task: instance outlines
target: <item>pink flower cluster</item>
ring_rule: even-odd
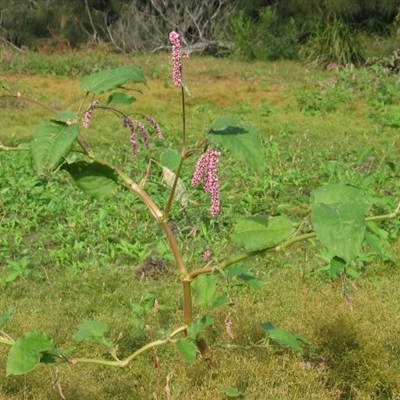
[[[175,86],[182,86],[182,65],[181,60],[182,56],[181,47],[180,36],[177,32],[173,31],[169,34],[169,39],[172,46],[172,55],[173,77],[173,82]]]
[[[91,102],[84,116],[83,123],[83,127],[87,129],[88,127],[89,129],[91,119],[93,114],[93,109],[97,106],[99,105],[99,101],[95,100],[96,101]]]
[[[211,255],[211,251],[210,250],[206,250],[203,254],[203,261],[206,262],[210,259]]]
[[[133,155],[137,155],[138,151],[137,132],[140,132],[142,139],[144,145],[146,149],[149,149],[150,145],[148,132],[145,127],[141,122],[135,120],[133,121],[127,117],[122,120],[123,127],[128,128],[130,132],[130,139],[132,151]],[[160,128],[156,121],[150,117],[146,116],[146,120],[154,130],[159,140],[163,140],[163,136]]]
[[[225,330],[230,339],[234,340],[233,324],[232,320],[229,314],[225,318],[224,322],[225,326]]]
[[[130,139],[132,151],[133,155],[137,156],[138,148],[137,138],[136,131],[136,127],[132,120],[128,118],[124,118],[122,122],[123,127],[128,128],[130,132]]]
[[[148,122],[155,132],[157,137],[159,140],[163,140],[163,135],[159,125],[158,124],[154,119],[148,116],[145,117],[145,118],[147,122]]]
[[[198,159],[191,183],[193,186],[197,186],[201,181],[204,181],[204,192],[211,195],[211,206],[210,213],[212,217],[218,216],[220,209],[220,200],[219,187],[218,172],[217,168],[219,161],[220,152],[214,151],[209,151],[205,153]]]

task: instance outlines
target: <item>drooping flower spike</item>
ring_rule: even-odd
[[[146,149],[148,149],[150,148],[149,141],[149,135],[146,129],[143,124],[138,121],[135,121],[136,127],[139,132],[140,132],[142,137],[143,143]]]
[[[161,140],[163,140],[163,135],[161,129],[159,125],[154,119],[149,116],[145,116],[146,121],[149,123],[149,124],[154,130],[158,139]]]
[[[124,118],[122,122],[123,127],[128,128],[130,132],[130,139],[132,151],[133,155],[136,156],[138,151],[138,147],[136,131],[136,127],[132,120],[128,118]]]
[[[148,149],[150,148],[150,143],[149,134],[147,130],[144,125],[140,122],[136,120],[132,120],[126,116],[122,121],[123,127],[128,128],[130,132],[130,139],[132,151],[133,155],[137,155],[138,151],[138,147],[137,132],[141,133],[141,137],[145,148]],[[145,116],[146,120],[154,130],[159,140],[163,140],[163,136],[160,128],[156,121],[150,117]]]
[[[220,209],[220,198],[219,187],[218,170],[217,168],[219,161],[220,152],[211,150],[201,155],[196,164],[196,167],[191,182],[192,186],[196,186],[202,181],[204,181],[204,189],[205,193],[210,194],[211,198],[211,202],[210,213],[212,217],[218,216]]]

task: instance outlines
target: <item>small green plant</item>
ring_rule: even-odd
[[[29,258],[25,256],[20,259],[16,261],[10,261],[8,268],[4,276],[0,278],[0,284],[3,285],[14,281],[19,278],[26,278],[30,275],[31,271],[28,267],[29,265]]]
[[[206,127],[204,136],[192,142],[188,140],[185,101],[187,90],[182,77],[182,57],[179,35],[172,31],[170,39],[172,45],[173,83],[179,88],[182,107],[182,129],[178,152],[163,144],[163,136],[159,126],[151,117],[133,112],[139,85],[147,84],[143,72],[136,66],[124,66],[96,73],[83,78],[80,85],[85,95],[77,111],[66,110],[54,112],[54,118],[39,122],[29,146],[11,147],[1,144],[0,149],[4,151],[29,152],[38,179],[9,183],[31,188],[40,182],[50,182],[58,174],[68,174],[81,190],[100,202],[113,195],[118,201],[131,193],[137,197],[149,216],[164,233],[164,242],[158,242],[163,254],[169,253],[177,271],[182,289],[182,324],[154,333],[154,339],[131,350],[128,355],[119,353],[118,340],[110,336],[108,325],[101,321],[91,320],[83,321],[72,336],[77,343],[89,341],[104,348],[104,357],[79,357],[75,348],[59,348],[52,337],[41,331],[26,332],[15,339],[2,328],[15,311],[12,307],[0,316],[0,343],[10,347],[7,359],[7,375],[19,375],[27,373],[41,364],[92,364],[113,367],[127,367],[140,355],[159,346],[174,344],[185,360],[193,364],[198,354],[208,361],[212,355],[208,330],[216,321],[209,313],[224,305],[230,306],[230,287],[251,288],[257,292],[262,284],[247,262],[252,257],[281,252],[300,242],[319,239],[331,278],[338,277],[343,284],[343,294],[350,305],[352,301],[350,281],[358,264],[362,262],[366,243],[378,255],[387,256],[382,250],[389,237],[385,236],[383,223],[397,218],[400,213],[400,205],[393,205],[393,200],[383,206],[379,199],[371,197],[365,190],[341,183],[331,183],[312,190],[309,218],[301,223],[292,220],[284,214],[270,216],[260,212],[255,215],[238,214],[233,227],[229,227],[229,242],[236,251],[214,258],[206,251],[203,255],[203,263],[200,268],[192,267],[190,256],[185,256],[187,236],[179,235],[172,222],[175,213],[179,215],[192,206],[188,198],[185,167],[191,158],[198,157],[190,185],[204,189],[193,191],[200,200],[210,199],[209,220],[215,221],[221,211],[218,163],[223,150],[239,161],[244,162],[258,174],[264,174],[266,167],[263,147],[257,130],[247,122],[229,117],[218,118]],[[84,133],[90,126],[93,117],[98,118],[103,113],[111,113],[130,135],[132,158],[136,160],[148,150],[158,158],[149,157],[148,163],[135,163],[134,171],[125,172],[115,163],[100,156],[90,145]],[[312,353],[310,343],[303,337],[266,322],[260,324],[265,333],[265,339],[288,351],[298,353],[307,361]],[[162,310],[165,305],[159,301],[155,291],[146,290],[140,302],[131,301],[130,325],[138,337],[146,328],[146,322],[154,310]],[[121,241],[116,251],[142,259],[148,256],[147,245],[139,246],[133,241]],[[12,280],[29,275],[28,262],[23,258],[15,263],[4,279]],[[222,323],[228,336],[235,337],[231,316],[228,312]],[[231,397],[240,397],[246,392],[233,388],[222,388],[220,392]],[[7,85],[0,83],[0,88],[6,92],[5,96],[15,99],[24,98],[20,93],[15,94]],[[151,185],[151,177],[157,167],[163,180],[163,185]],[[224,238],[226,226],[221,226],[219,235]],[[144,280],[148,271],[145,265],[141,270]],[[150,141],[149,130],[158,138]],[[101,214],[96,222],[101,226],[103,218]],[[78,242],[74,241],[77,251],[82,251]],[[150,260],[148,265],[157,266],[155,260]],[[135,270],[132,278],[139,278]],[[85,101],[89,102],[87,109],[83,105]],[[137,201],[131,207],[140,207]]]

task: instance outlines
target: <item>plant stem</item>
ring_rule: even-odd
[[[279,252],[299,242],[307,240],[317,236],[315,232],[311,232],[296,236],[277,246],[260,250],[243,253],[233,257],[219,266],[217,267],[212,267],[212,266],[199,268],[190,272],[188,278],[192,280],[202,274],[215,272],[213,271],[218,270],[222,270],[238,262],[251,257],[254,256],[269,252]],[[399,204],[394,212],[387,214],[368,217],[364,219],[367,221],[371,221],[388,220],[396,218],[400,215],[400,202]]]
[[[183,278],[185,279],[182,281],[183,289],[183,316],[184,322],[186,325],[190,325],[193,321],[192,302],[191,285],[191,281],[187,279]]]
[[[155,347],[160,346],[169,342],[177,335],[187,330],[187,326],[185,325],[176,329],[169,335],[164,339],[157,340],[149,343],[145,345],[139,349],[123,360],[113,361],[109,360],[97,359],[83,358],[79,358],[68,360],[71,364],[76,364],[80,363],[89,364],[95,364],[114,367],[124,367],[128,366],[131,361],[139,355],[144,352],[150,349]]]
[[[185,158],[183,154],[183,152],[178,166],[178,167],[176,171],[174,180],[169,196],[167,204],[165,208],[163,218],[164,220],[168,219],[169,214],[175,195],[176,187],[181,174],[181,173]]]
[[[5,151],[30,151],[30,148],[28,147],[12,147],[4,146],[1,142],[0,145],[0,150]]]
[[[0,344],[4,344],[6,345],[13,346],[15,343],[15,341],[10,338],[0,337]]]
[[[58,112],[58,111],[34,99],[27,96],[25,96],[18,92],[16,95],[11,94],[7,95],[0,96],[0,98],[5,97],[10,97],[19,100],[24,100],[35,104],[55,114]]]
[[[163,221],[162,223],[161,221],[161,226],[163,229],[168,241],[169,246],[173,254],[175,260],[176,266],[181,275],[182,276],[183,276],[187,275],[187,271],[177,244],[176,239],[172,231],[170,226],[167,222]]]
[[[89,144],[86,140],[84,136],[79,132],[77,138],[77,140],[83,151],[87,156],[93,158],[94,156],[93,152]]]
[[[100,163],[109,167],[122,179],[128,189],[137,195],[147,207],[155,219],[162,227],[166,235],[169,245],[174,257],[176,266],[181,275],[186,275],[187,271],[181,255],[174,235],[169,224],[163,218],[164,214],[147,193],[127,175],[119,169],[105,160],[99,159],[93,155],[91,158]]]
[[[186,121],[185,102],[185,90],[183,85],[181,85],[181,89],[182,109],[182,154],[185,154],[186,150]]]
[[[366,221],[371,221],[388,220],[393,219],[400,215],[400,202],[399,204],[394,212],[382,215],[368,217],[367,216]]]

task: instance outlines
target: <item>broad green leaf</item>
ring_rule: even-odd
[[[68,125],[79,122],[78,121],[78,115],[76,112],[72,111],[65,110],[58,113],[52,120],[52,121],[64,123]]]
[[[160,158],[160,163],[161,165],[166,167],[172,171],[176,170],[179,164],[181,159],[181,156],[177,151],[170,149],[167,150],[161,153]]]
[[[302,351],[302,348],[298,342],[298,340],[305,341],[298,336],[291,333],[284,329],[280,328],[276,328],[270,323],[263,323],[259,325],[266,331],[269,338],[274,341],[278,344],[282,346],[288,347],[294,351]]]
[[[258,172],[263,172],[265,165],[264,153],[259,134],[254,127],[241,121],[229,118],[220,118],[212,123],[207,129],[208,137],[209,140],[214,143],[222,146],[229,150],[234,157],[249,164],[252,168]]]
[[[192,284],[193,288],[196,292],[198,296],[198,302],[201,307],[208,309],[212,305],[214,296],[216,289],[216,279],[214,275],[210,274],[204,274],[197,277]]]
[[[302,347],[298,344],[297,336],[281,328],[276,328],[274,329],[268,333],[269,338],[277,343],[282,346],[286,346],[290,348],[291,350],[296,351],[302,351]]]
[[[239,219],[237,222],[232,235],[232,240],[234,244],[248,251],[253,251],[262,250],[273,247],[290,237],[293,231],[292,222],[285,216],[270,217],[263,215]]]
[[[355,259],[359,254],[363,243],[366,228],[365,217],[370,208],[370,201],[362,192],[355,188],[344,184],[331,184],[322,187],[316,190],[312,194],[312,210],[311,217],[312,223],[318,238],[327,248],[331,253],[349,263]]]
[[[311,197],[313,205],[320,203],[327,204],[357,204],[364,209],[365,214],[368,211],[371,205],[369,199],[359,190],[351,186],[339,183],[340,184],[331,184],[323,186],[313,191]]]
[[[394,263],[396,262],[395,257],[389,252],[387,248],[388,243],[388,232],[385,231],[378,228],[377,229],[378,234],[366,232],[365,237],[365,243],[371,247],[375,253],[377,255],[383,259],[388,260]],[[369,223],[367,227],[370,227]]]
[[[214,323],[214,319],[210,317],[206,316],[203,317],[195,321],[189,326],[188,331],[188,338],[195,340],[199,332],[209,326],[213,325]]]
[[[237,264],[232,266],[227,269],[227,277],[237,277],[242,280],[248,285],[254,289],[258,291],[259,290],[261,290],[262,286],[261,281],[256,278],[250,271],[250,267],[246,265],[241,264]]]
[[[79,342],[84,341],[91,340],[106,346],[106,347],[111,348],[112,344],[106,339],[104,335],[108,331],[108,327],[105,323],[97,321],[84,321],[80,326],[78,331],[74,334],[73,339]]]
[[[215,299],[210,307],[210,311],[211,311],[226,304],[228,300],[227,296],[224,295],[220,295],[222,296],[219,296]]]
[[[70,173],[70,174],[79,188],[83,190],[88,196],[98,199],[102,199],[114,193],[118,186],[118,178],[114,171],[109,167],[97,162],[78,161],[73,163],[65,164],[61,168],[65,170]]]
[[[19,375],[24,374],[32,370],[38,366],[44,353],[53,349],[54,347],[52,338],[42,332],[35,331],[27,333],[19,338],[11,348],[8,355],[6,370],[7,375]]]
[[[376,222],[372,221],[366,221],[366,223],[368,230],[372,231],[375,235],[385,242],[387,242],[390,236],[388,232],[378,226]]]
[[[64,354],[64,352],[59,348],[53,348],[44,352],[40,360],[41,363],[46,364],[50,364],[55,363],[60,356]]]
[[[346,262],[342,259],[336,256],[331,259],[329,264],[330,266],[329,273],[329,277],[333,278],[338,276],[342,270],[343,271],[346,267],[347,266]]]
[[[274,325],[270,322],[266,322],[264,323],[260,323],[260,327],[264,330],[268,332],[267,333],[272,330],[275,329]]]
[[[108,97],[107,104],[117,104],[128,105],[133,104],[136,100],[136,98],[132,96],[125,93],[120,92],[117,92],[113,93]]]
[[[237,277],[244,281],[247,285],[254,289],[254,290],[259,291],[262,289],[262,285],[261,281],[254,276],[250,274],[241,274]]]
[[[188,362],[191,364],[194,363],[195,359],[196,359],[197,349],[196,345],[192,342],[187,340],[181,339],[176,342],[178,350],[179,350],[182,355],[186,360]]]
[[[355,268],[349,267],[347,268],[346,269],[346,275],[354,279],[358,279],[360,276],[360,271],[357,271]]]
[[[42,175],[49,171],[53,171],[59,167],[64,162],[66,157],[71,150],[78,134],[78,128],[76,124],[68,125],[51,121],[42,121],[37,127],[32,141],[30,145],[34,167],[38,175]]]
[[[238,276],[242,274],[249,274],[250,267],[248,265],[242,264],[235,264],[227,268],[226,272],[226,276],[229,278]]]
[[[111,70],[102,71],[83,78],[81,82],[81,89],[89,93],[100,94],[117,88],[128,82],[147,84],[142,70],[135,66],[131,65],[131,66],[118,67]]]
[[[17,309],[17,307],[13,307],[9,309],[6,312],[1,315],[0,316],[0,328],[5,325],[5,324],[8,320],[15,312]]]
[[[238,389],[230,387],[223,387],[225,388],[220,388],[220,393],[224,394],[228,397],[239,397],[243,396],[244,393],[240,392]]]
[[[365,228],[365,206],[358,204],[330,204],[316,203],[312,209],[311,218],[313,226],[318,238],[332,254],[344,260],[349,263],[356,259],[360,252],[364,240]]]

